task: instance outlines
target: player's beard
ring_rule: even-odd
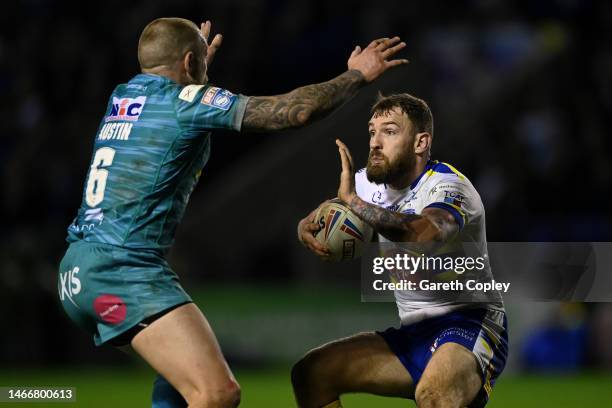
[[[380,150],[371,150],[369,156],[366,171],[367,179],[371,182],[378,184],[388,184],[392,185],[399,181],[409,172],[414,168],[416,161],[416,155],[412,152],[409,151],[400,156],[395,160],[391,162]],[[372,163],[372,158],[381,159],[383,163]]]

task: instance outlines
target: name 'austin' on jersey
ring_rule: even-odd
[[[68,229],[68,242],[83,240],[131,248],[167,251],[173,242],[175,231],[183,216],[189,197],[210,154],[210,130],[223,128],[239,131],[248,98],[211,85],[190,85],[183,87],[161,76],[140,73],[127,83],[117,86],[110,97],[105,115],[96,134],[93,154],[78,215]]]

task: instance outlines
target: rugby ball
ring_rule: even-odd
[[[373,234],[373,229],[356,215],[338,199],[333,199],[323,204],[319,209],[316,215],[315,222],[318,222],[320,228],[314,237],[321,243],[327,246],[330,252],[330,260],[334,261],[338,261],[354,259],[361,256],[364,244],[370,242]]]

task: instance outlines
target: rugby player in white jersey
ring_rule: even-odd
[[[507,355],[507,323],[501,297],[494,301],[459,303],[439,292],[435,298],[415,300],[413,291],[394,291],[402,326],[381,332],[362,333],[326,344],[307,353],[292,369],[292,382],[298,406],[302,408],[341,407],[340,396],[345,393],[358,392],[414,399],[419,407],[481,407],[486,404],[493,385],[504,367]],[[337,141],[342,164],[338,198],[363,220],[374,228],[379,241],[408,242],[432,245],[467,242],[475,246],[480,254],[486,254],[486,240],[484,207],[477,192],[468,179],[451,165],[432,160],[430,154],[433,138],[433,119],[430,109],[424,101],[409,94],[397,94],[379,98],[372,108],[372,116],[368,124],[370,136],[368,166],[355,174],[349,150],[341,141]],[[298,237],[305,246],[324,260],[328,255],[328,250],[313,237],[320,227],[314,220],[315,210],[298,224]],[[491,272],[488,265],[479,278],[491,278]]]

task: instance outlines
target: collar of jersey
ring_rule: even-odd
[[[428,171],[432,169],[435,164],[435,162],[429,159],[424,170],[410,185],[410,189],[413,190],[418,184],[422,178]]]
[[[399,190],[392,189],[388,184],[384,184],[385,189],[389,189],[402,193],[409,190],[414,190],[425,174],[429,172],[437,163],[437,161],[428,160],[428,161],[425,168],[421,174],[407,187]]]
[[[175,82],[168,78],[160,75],[148,73],[139,73],[129,82],[135,82],[142,83],[151,81],[168,82]]]

